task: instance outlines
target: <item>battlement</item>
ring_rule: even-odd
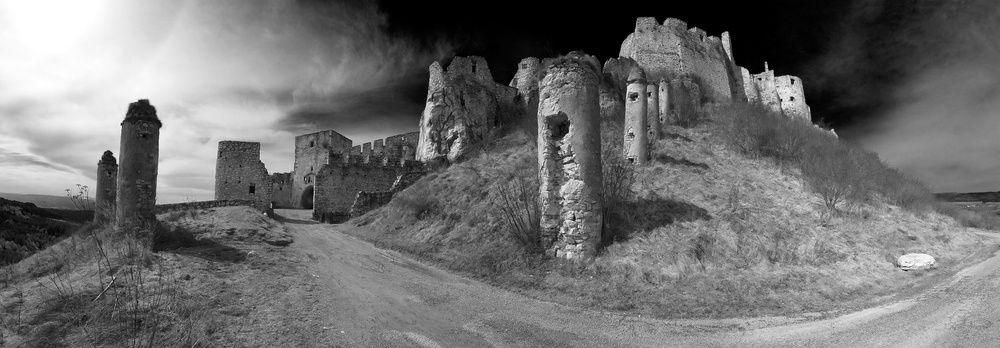
[[[331,166],[336,166],[344,168],[372,169],[375,168],[403,169],[404,172],[413,171],[422,171],[425,167],[423,162],[410,159],[403,159],[384,156],[371,156],[367,157],[352,155],[346,157],[342,154],[330,154],[328,163],[322,167]]]

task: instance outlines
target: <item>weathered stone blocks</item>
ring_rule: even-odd
[[[648,139],[649,143],[652,144],[656,142],[661,137],[661,129],[659,101],[659,85],[654,82],[650,82],[647,86],[646,96],[647,98],[647,113]]]
[[[543,64],[538,112],[538,145],[540,170],[541,236],[543,246],[550,255],[568,260],[594,256],[600,239],[602,220],[601,210],[602,174],[601,163],[599,87],[600,69],[599,62],[591,56],[574,52],[562,58],[546,59]]]
[[[624,140],[623,144],[625,158],[633,163],[641,165],[646,163],[648,156],[648,106],[647,89],[645,76],[641,68],[633,67],[628,77],[628,85],[625,97],[625,111]]]
[[[228,141],[219,141],[216,165],[215,186],[215,200],[247,200],[255,202],[255,208],[262,211],[269,209],[272,201],[272,182],[265,166],[260,160],[260,142]]]
[[[155,208],[158,167],[159,131],[162,125],[156,114],[156,109],[144,98],[129,105],[125,118],[121,123],[122,129],[119,154],[120,160],[117,184],[115,230],[124,233],[134,233],[152,228],[155,224]]]
[[[118,165],[111,151],[105,151],[102,156],[101,160],[98,162],[95,192],[94,223],[114,223],[116,212],[116,200],[118,169]]]
[[[495,129],[507,119],[522,116],[524,109],[523,103],[518,103],[518,89],[494,82],[486,61],[480,57],[456,57],[445,71],[438,62],[431,63],[427,101],[420,122],[420,135],[416,151],[416,159],[427,162],[442,159],[452,162],[464,155],[470,146],[481,141],[491,130]]]

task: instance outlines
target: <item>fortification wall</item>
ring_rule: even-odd
[[[793,119],[797,119],[811,122],[811,116],[810,111],[805,102],[804,90],[802,82],[799,78],[792,76],[787,75],[783,76],[779,76],[775,78],[775,88],[782,113],[787,116]]]
[[[291,208],[295,206],[292,197],[292,179],[293,173],[273,173],[270,178],[271,186],[271,201],[276,208]]]
[[[781,113],[781,108],[776,89],[774,72],[770,70],[765,70],[763,73],[753,75],[752,79],[756,86],[760,97],[759,102],[767,108],[776,112]]]
[[[641,17],[637,19],[635,31],[628,36],[622,44],[619,56],[633,58],[645,71],[649,81],[659,81],[660,77],[670,80],[688,74],[698,84],[703,95],[708,101],[729,102],[743,94],[741,81],[742,77],[738,76],[721,39],[717,37],[708,37],[703,30],[696,28],[687,29],[687,23],[670,17],[660,26],[653,17]]]
[[[760,93],[756,84],[748,69],[740,67],[741,75],[743,76],[744,86],[744,93],[748,103],[760,103]]]
[[[485,59],[478,57],[456,57],[445,71],[438,62],[431,63],[427,100],[421,118],[418,144],[415,153],[415,159],[423,161],[443,159],[454,161],[466,153],[470,145],[480,142],[491,130],[495,129],[503,122],[505,117],[514,117],[523,112],[523,104],[519,100],[517,89],[494,82]]]
[[[539,96],[538,93],[538,72],[540,68],[540,64],[539,59],[532,57],[522,59],[519,63],[517,71],[509,86],[516,88],[526,117],[533,119],[536,115]]]
[[[354,155],[361,155],[367,163],[370,157],[382,158],[383,157],[398,159],[415,160],[417,145],[419,141],[420,132],[411,132],[402,134],[391,136],[384,139],[380,139],[361,145],[360,152],[355,154],[353,148],[351,154]],[[365,151],[362,149],[370,149],[370,151]]]
[[[218,152],[216,164],[215,185],[215,200],[249,200],[255,202],[255,207],[259,210],[265,210],[271,204],[271,192],[272,184],[265,165],[260,161],[260,142],[220,141],[218,145]]]
[[[403,165],[398,162],[393,162],[388,165],[373,163],[367,163],[337,162],[335,157],[333,163],[324,165],[316,175],[313,218],[325,222],[340,222],[349,219],[351,215],[351,209],[360,191],[372,192],[389,191],[398,176],[413,166],[410,161]]]
[[[155,205],[155,214],[162,214],[177,211],[205,209],[220,207],[237,206],[244,206],[256,208],[256,202],[249,200],[212,200],[208,201],[203,201]]]
[[[314,185],[314,178],[317,172],[322,166],[327,164],[331,154],[342,154],[351,152],[352,141],[346,137],[332,130],[327,130],[319,132],[297,136],[295,140],[295,160],[293,172],[291,200],[295,208],[308,208],[303,203],[303,195],[307,188]],[[305,197],[308,205],[309,197]]]

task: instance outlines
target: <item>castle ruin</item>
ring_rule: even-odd
[[[260,142],[220,141],[216,166],[215,189],[215,200],[253,201],[255,207],[263,211],[276,207],[314,209],[314,217],[330,222],[343,221],[350,213],[360,191],[386,191],[404,174],[423,173],[423,164],[414,161],[418,133],[414,132],[397,135],[356,146],[352,140],[332,130],[327,130],[294,137],[295,156],[293,172],[268,174],[266,167],[260,160]]]
[[[95,191],[94,222],[98,224],[105,223],[113,223],[115,218],[116,210],[116,200],[118,169],[118,165],[115,158],[110,150],[106,150],[99,161],[97,167],[97,174]]]
[[[485,59],[474,56],[472,57],[455,57],[445,71],[437,61],[431,64],[426,104],[420,120],[420,132],[415,158],[424,162],[443,160],[454,162],[465,154],[471,145],[479,142],[506,121],[505,117],[512,118],[521,116],[525,113],[523,100],[531,100],[519,94],[518,89],[497,83],[493,79]],[[526,80],[524,85],[530,85],[530,81]]]
[[[659,106],[659,85],[651,80],[647,87],[646,95],[647,99],[646,107],[647,113],[648,141],[651,145],[661,137],[660,109]]]
[[[155,224],[155,208],[159,145],[159,129],[163,126],[157,116],[155,107],[151,105],[147,99],[142,99],[130,104],[125,117],[121,124],[122,128],[120,143],[120,161],[117,181],[115,230],[124,233],[147,229]]]
[[[744,86],[748,102],[757,103],[776,113],[782,114],[792,119],[801,120],[811,123],[811,111],[805,101],[804,90],[802,82],[798,77],[787,75],[777,77],[772,69],[771,71],[765,61],[764,71],[759,74],[750,74],[747,69],[741,67],[742,77],[750,79]]]
[[[541,215],[541,238],[543,246],[549,255],[561,258],[572,259],[594,256],[601,237],[602,219],[601,200],[602,180],[600,131],[601,121],[599,89],[600,64],[594,57],[574,52],[565,57],[543,61],[544,70],[540,83],[540,98],[538,110],[538,138]],[[645,135],[645,128],[637,131]],[[639,99],[645,100],[645,96],[641,93]]]
[[[246,200],[253,201],[256,209],[263,211],[267,210],[270,206],[272,198],[272,181],[265,166],[260,159],[260,142],[220,141],[218,145],[218,152],[216,164],[215,185],[215,200]]]
[[[642,69],[637,66],[632,68],[628,76],[628,86],[625,101],[624,150],[626,159],[633,163],[640,165],[647,163],[649,142],[648,135],[648,104],[646,79]]]

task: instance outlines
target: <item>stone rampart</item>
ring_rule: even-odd
[[[251,200],[211,200],[209,201],[202,201],[167,204],[160,204],[155,206],[155,210],[156,214],[162,214],[177,211],[205,209],[220,207],[239,206],[245,206],[253,208],[256,208],[256,202]]]
[[[415,161],[403,160],[384,161],[364,163],[349,158],[345,160],[331,155],[330,164],[323,166],[316,176],[313,218],[320,221],[329,222],[341,222],[350,218],[352,209],[360,191],[373,193],[390,191],[396,181],[402,174],[424,172],[423,163]]]

